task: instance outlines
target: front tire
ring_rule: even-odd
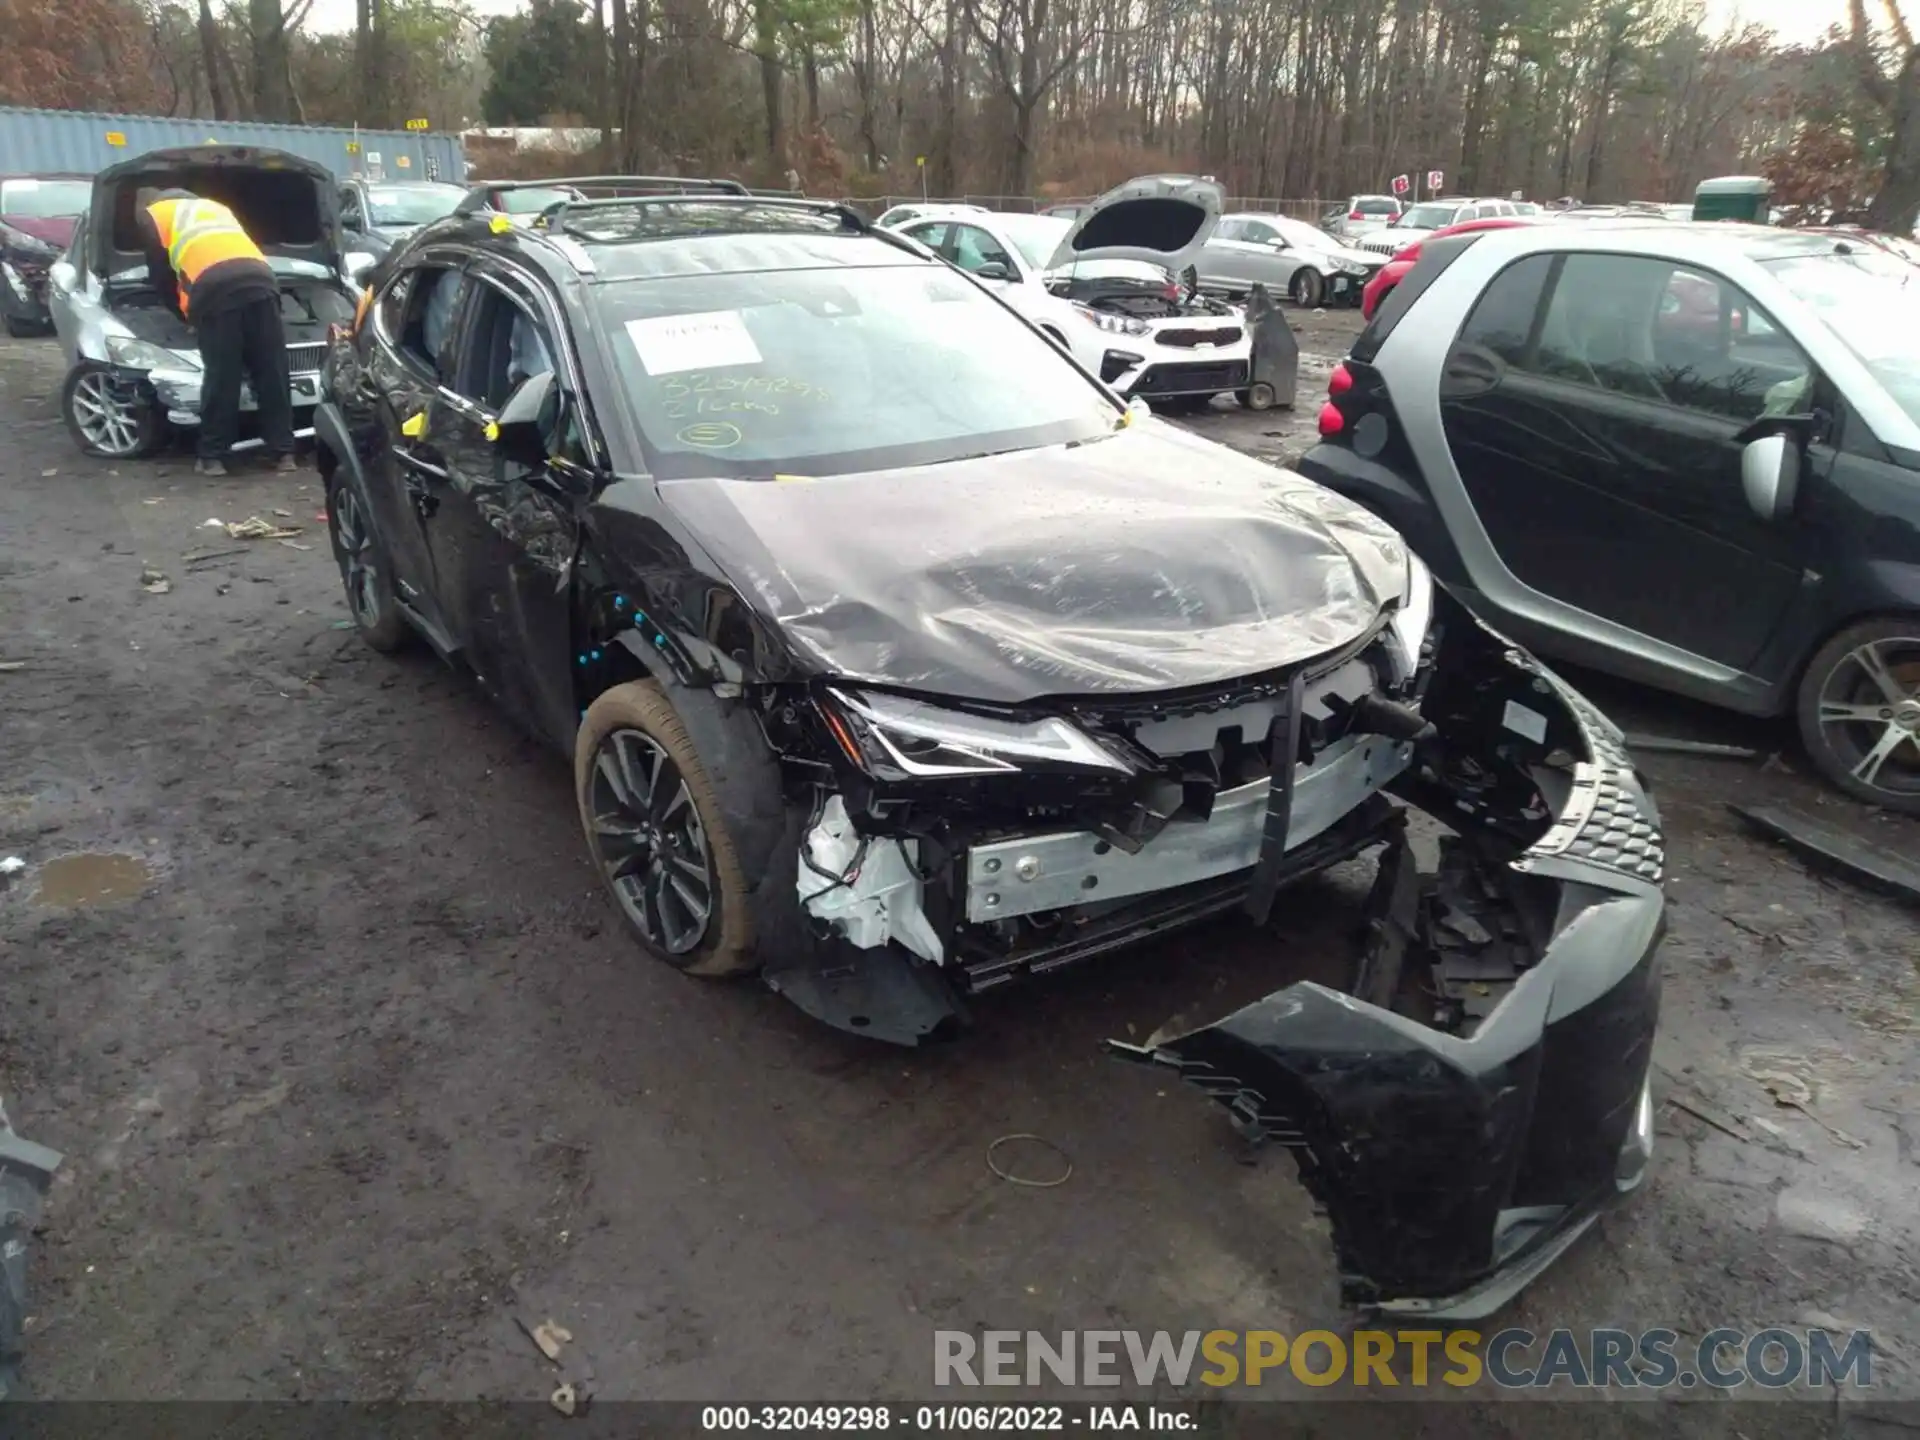
[[[164,417],[152,401],[124,398],[123,382],[116,382],[110,367],[87,360],[70,371],[62,388],[61,413],[72,438],[85,454],[112,459],[137,459],[155,453],[166,440],[168,428]]]
[[[1920,814],[1920,615],[1874,618],[1853,624],[1829,639],[1809,664],[1798,689],[1797,718],[1804,746],[1815,766],[1839,789],[1867,803],[1905,814]]]
[[[738,975],[758,968],[749,891],[720,797],[682,721],[658,683],[635,680],[604,692],[588,708],[575,740],[576,796],[587,844],[603,880],[630,930],[651,955],[686,973],[707,978]]]
[[[1289,288],[1290,297],[1295,305],[1302,308],[1317,308],[1323,303],[1325,287],[1322,277],[1314,270],[1304,267],[1295,273]]]

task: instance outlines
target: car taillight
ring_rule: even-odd
[[[1330,401],[1322,407],[1318,417],[1318,428],[1320,436],[1324,439],[1329,439],[1341,433],[1345,427],[1345,418],[1337,406]]]
[[[1365,213],[1357,209],[1350,212],[1347,218],[1351,221],[1359,221],[1366,218]]]
[[[1352,389],[1354,382],[1352,374],[1343,363],[1336,365],[1329,378],[1329,396],[1337,398]]]

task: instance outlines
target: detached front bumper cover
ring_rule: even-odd
[[[27,1247],[40,1214],[41,1205],[62,1155],[15,1134],[0,1106],[0,1401],[19,1397],[19,1370],[24,1344],[24,1324],[27,1311],[26,1278]]]
[[[1170,1067],[1229,1109],[1243,1133],[1290,1147],[1305,1185],[1329,1216],[1344,1302],[1370,1309],[1466,1322],[1497,1311],[1591,1225],[1606,1203],[1638,1185],[1651,1153],[1652,1125],[1647,1081],[1660,992],[1655,952],[1664,926],[1660,819],[1615,728],[1559,678],[1441,595],[1439,652],[1426,710],[1439,734],[1392,790],[1459,830],[1437,875],[1418,876],[1404,839],[1385,853],[1371,906],[1371,934],[1348,994],[1307,982],[1279,990],[1211,1025],[1142,1047],[1110,1042],[1124,1057]],[[1397,1012],[1424,989],[1445,1031]]]

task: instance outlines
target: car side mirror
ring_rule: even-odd
[[[997,262],[985,262],[973,272],[977,278],[984,280],[1003,281],[1011,281],[1015,278],[1010,268],[1004,264]]]
[[[510,461],[532,468],[544,468],[553,457],[555,440],[561,433],[564,417],[564,396],[553,371],[547,370],[523,379],[509,393],[487,434],[494,447]]]
[[[1742,449],[1741,468],[1743,489],[1749,505],[1758,517],[1769,523],[1787,519],[1794,510],[1803,458],[1800,446],[1790,434],[1775,432],[1750,441]]]

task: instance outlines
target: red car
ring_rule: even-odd
[[[1362,315],[1370,321],[1381,302],[1413,267],[1419,258],[1424,240],[1465,233],[1504,228],[1535,223],[1530,219],[1518,217],[1493,217],[1462,222],[1437,230],[1399,251],[1377,272],[1362,290]]]

